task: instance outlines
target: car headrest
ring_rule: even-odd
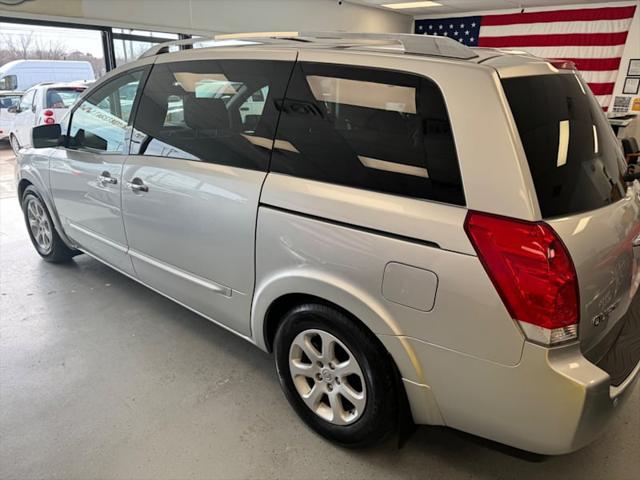
[[[191,129],[197,130],[228,129],[230,125],[227,110],[223,100],[214,98],[206,98],[186,97],[184,101],[184,116],[185,122]]]
[[[64,103],[61,96],[57,92],[53,91],[48,91],[47,94],[47,105],[51,108],[56,108],[64,107]]]

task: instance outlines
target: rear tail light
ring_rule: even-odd
[[[543,222],[530,222],[470,211],[465,219],[465,230],[485,269],[513,319],[517,320],[528,338],[539,343],[550,345],[577,338],[577,327],[579,320],[578,282],[574,266],[566,247],[550,226]]]
[[[45,110],[43,113],[44,116],[46,117],[50,117],[54,115],[54,112],[51,110]]]
[[[49,116],[44,119],[44,123],[47,124],[53,124],[55,123],[55,119],[54,118]]]

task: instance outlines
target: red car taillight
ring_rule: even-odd
[[[528,337],[541,343],[553,344],[576,338],[579,319],[579,299],[577,275],[569,253],[560,239],[550,226],[543,222],[530,222],[477,212],[469,211],[465,221],[465,230],[475,249],[481,262],[512,317],[519,322]]]
[[[53,118],[54,112],[51,110],[45,110],[43,111],[44,119],[44,123],[49,125],[55,123],[55,119]]]

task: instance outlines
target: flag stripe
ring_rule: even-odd
[[[536,23],[557,22],[589,21],[600,20],[615,20],[633,17],[636,7],[632,5],[624,7],[610,7],[579,9],[538,12],[494,15],[486,15],[482,17],[482,26],[488,26]]]
[[[496,37],[524,35],[574,34],[623,32],[628,31],[632,18],[626,18],[612,21],[607,20],[584,22],[580,21],[572,22],[557,22],[505,25],[497,26],[486,26],[483,21],[481,24],[480,36]]]
[[[588,83],[588,84],[594,95],[600,96],[601,95],[609,95],[613,94],[615,83],[613,82],[609,83]]]
[[[542,35],[524,35],[501,37],[480,37],[478,45],[482,47],[498,48],[505,47],[555,46],[603,46],[624,45],[627,37],[627,32],[607,33],[583,34],[564,34]]]
[[[583,72],[586,71],[599,71],[618,70],[621,62],[621,57],[615,58],[563,58],[563,60],[568,60],[574,62],[578,70]]]
[[[528,47],[520,49],[534,55],[543,58],[587,58],[591,59],[606,58],[613,58],[622,57],[624,49],[624,44],[617,46],[566,46],[544,47]]]
[[[617,70],[611,70],[609,71],[581,71],[580,74],[584,80],[588,83],[604,83],[615,82],[617,75]]]

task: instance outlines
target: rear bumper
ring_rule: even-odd
[[[400,355],[413,357],[414,361],[399,361],[399,368],[404,378],[413,415],[417,423],[439,423],[525,450],[543,454],[562,454],[574,451],[588,444],[600,434],[628,398],[640,376],[640,364],[617,386],[611,386],[611,378],[609,374],[586,359],[577,344],[550,349],[529,343],[524,344],[521,362],[514,366],[505,366],[437,347],[413,338],[387,337],[381,339],[389,348],[395,359]],[[413,377],[407,379],[407,371]],[[430,419],[442,419],[434,422]]]

